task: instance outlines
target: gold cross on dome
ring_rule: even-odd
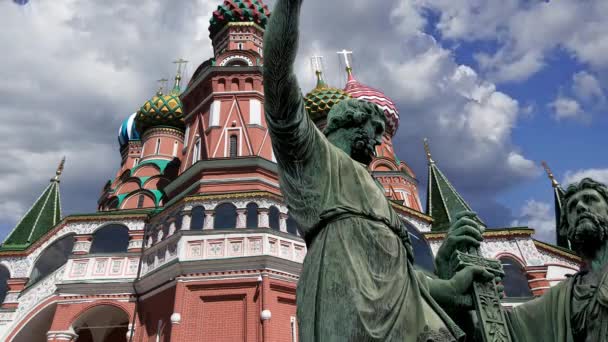
[[[317,56],[319,55],[311,57],[311,64],[315,72],[322,72],[323,66],[323,56]]]
[[[162,94],[167,85],[168,81],[168,79],[164,78],[157,80],[157,83],[159,83],[159,88],[158,93]]]
[[[346,67],[350,69],[351,67],[352,69],[351,62],[352,58],[351,57],[353,53],[353,51],[349,51],[345,49],[341,50],[343,51],[338,51],[337,54],[342,55],[344,59]]]
[[[181,75],[182,69],[182,65],[184,65],[188,63],[188,61],[183,59],[184,58],[180,58],[174,61],[173,62],[173,63],[178,65],[177,75]]]

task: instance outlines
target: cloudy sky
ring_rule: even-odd
[[[537,239],[553,241],[553,208],[551,187],[538,163],[546,159],[562,184],[575,181],[587,175],[608,183],[608,160],[603,153],[607,131],[608,41],[608,2],[603,0],[509,0],[495,1],[473,0],[305,0],[303,5],[302,36],[297,69],[304,92],[314,85],[308,58],[313,55],[324,55],[327,80],[334,86],[344,86],[345,76],[337,51],[345,48],[354,51],[354,70],[359,81],[381,89],[396,101],[401,114],[401,124],[395,140],[398,155],[417,172],[423,199],[426,180],[426,165],[421,140],[428,136],[435,160],[470,204],[491,226],[529,225],[537,230]],[[181,56],[189,61],[187,74],[212,55],[207,22],[220,0],[179,1],[145,0],[134,1],[32,0],[22,7],[9,0],[1,0],[0,5],[0,42],[4,43],[0,61],[0,119],[0,149],[3,161],[0,165],[0,237],[7,234],[48,183],[62,155],[68,157],[62,183],[62,199],[64,214],[94,211],[102,187],[120,165],[116,132],[121,122],[155,92],[157,79],[174,77],[173,60]]]

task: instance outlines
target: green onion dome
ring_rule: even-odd
[[[179,77],[176,77],[176,85],[170,93],[164,96],[160,90],[154,97],[145,102],[138,112],[135,119],[137,131],[143,134],[148,128],[159,127],[171,127],[183,130],[185,126],[183,109],[181,100],[179,97],[180,90],[179,85]]]
[[[341,89],[327,86],[327,85],[318,74],[318,79],[317,86],[309,93],[304,97],[305,107],[313,121],[318,122],[326,119],[328,114],[332,107],[343,100],[351,98],[350,95]]]
[[[210,36],[213,37],[226,26],[227,23],[234,22],[253,22],[264,29],[270,16],[270,11],[267,6],[260,0],[225,0],[222,5],[218,6],[218,10],[214,11],[209,25]]]

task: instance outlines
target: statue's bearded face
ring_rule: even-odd
[[[608,238],[608,204],[602,195],[595,190],[591,189],[582,189],[569,198],[566,204],[568,227],[567,234],[573,249],[584,256],[592,257]]]
[[[370,164],[376,154],[376,147],[382,143],[382,138],[385,128],[385,124],[383,120],[374,117],[366,121],[361,127],[351,128],[351,158],[366,165]]]

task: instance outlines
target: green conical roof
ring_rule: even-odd
[[[61,209],[59,185],[59,177],[63,169],[64,160],[62,160],[55,177],[51,181],[42,194],[22,218],[5,240],[0,249],[0,251],[18,251],[26,249],[60,222],[61,218]]]
[[[444,174],[441,171],[431,157],[427,146],[427,154],[429,162],[428,176],[427,203],[426,214],[433,218],[432,231],[446,231],[455,218],[458,213],[465,211],[473,211],[469,205],[455,189]],[[483,225],[483,222],[477,217],[477,221]]]

